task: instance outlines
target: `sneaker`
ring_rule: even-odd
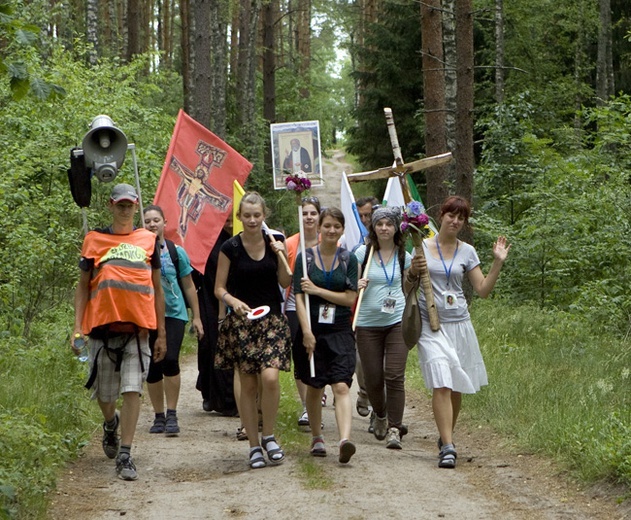
[[[370,408],[369,410],[370,403],[367,397],[359,394],[356,401],[356,409],[358,414],[363,417],[367,417],[370,413]]]
[[[177,415],[174,413],[170,414],[167,414],[166,418],[165,429],[166,436],[176,436],[180,433],[180,429],[178,424]]]
[[[154,434],[161,434],[165,432],[166,423],[166,419],[163,415],[159,417],[155,417],[154,420],[153,425],[149,428],[149,433]]]
[[[371,424],[373,431],[374,436],[379,440],[384,440],[387,434],[388,430],[388,424],[387,417],[380,417],[373,411],[371,415]]]
[[[400,436],[399,429],[395,427],[388,428],[386,439],[386,447],[390,449],[402,449],[402,445]]]
[[[103,424],[103,435],[102,444],[103,450],[105,454],[108,458],[113,459],[117,457],[120,441],[118,434],[119,420],[119,415],[116,411],[115,418],[115,427],[111,430],[108,429],[105,422]]]
[[[131,457],[128,453],[122,453],[117,457],[116,462],[116,471],[120,479],[130,481],[136,480],[138,477],[137,473],[136,468]]]
[[[298,425],[301,426],[309,426],[309,421],[308,414],[306,410],[304,410],[300,416],[298,420]]]

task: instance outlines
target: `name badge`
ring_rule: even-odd
[[[458,307],[458,303],[456,293],[446,292],[444,294],[443,292],[444,304],[444,308],[450,310],[459,308]]]
[[[381,308],[381,312],[388,314],[392,314],[395,312],[396,304],[396,299],[389,296],[383,299]]]
[[[335,320],[335,305],[331,304],[319,304],[318,318],[318,322],[324,324],[333,324]]]

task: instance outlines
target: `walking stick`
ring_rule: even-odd
[[[365,291],[365,287],[360,290],[358,297],[357,303],[355,309],[353,321],[352,326],[352,330],[355,331],[361,305]],[[367,274],[372,260],[375,248],[372,246],[366,263],[365,269],[361,276],[365,278],[365,274]]]
[[[298,206],[299,212],[299,228],[300,244],[302,264],[303,276],[308,278],[307,267],[306,252],[304,228],[304,224],[302,214],[302,206]],[[311,328],[310,305],[309,294],[304,293],[304,299],[307,318],[310,330]],[[314,352],[309,357],[310,371],[310,375],[313,379],[315,377],[315,373]]]

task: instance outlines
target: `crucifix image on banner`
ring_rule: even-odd
[[[179,233],[182,237],[186,235],[189,220],[197,223],[206,203],[211,204],[223,213],[231,202],[231,197],[220,192],[210,184],[209,179],[212,169],[221,167],[227,155],[227,151],[199,140],[195,151],[200,157],[194,171],[184,166],[176,156],[171,158],[170,168],[182,178],[177,194],[178,203],[181,208],[180,217],[178,221]]]

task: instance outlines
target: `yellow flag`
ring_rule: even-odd
[[[244,196],[245,192],[243,188],[236,179],[233,182],[233,210],[232,208],[233,216],[233,237],[243,231],[243,226],[241,221],[237,218],[237,214],[241,201],[242,197]]]

